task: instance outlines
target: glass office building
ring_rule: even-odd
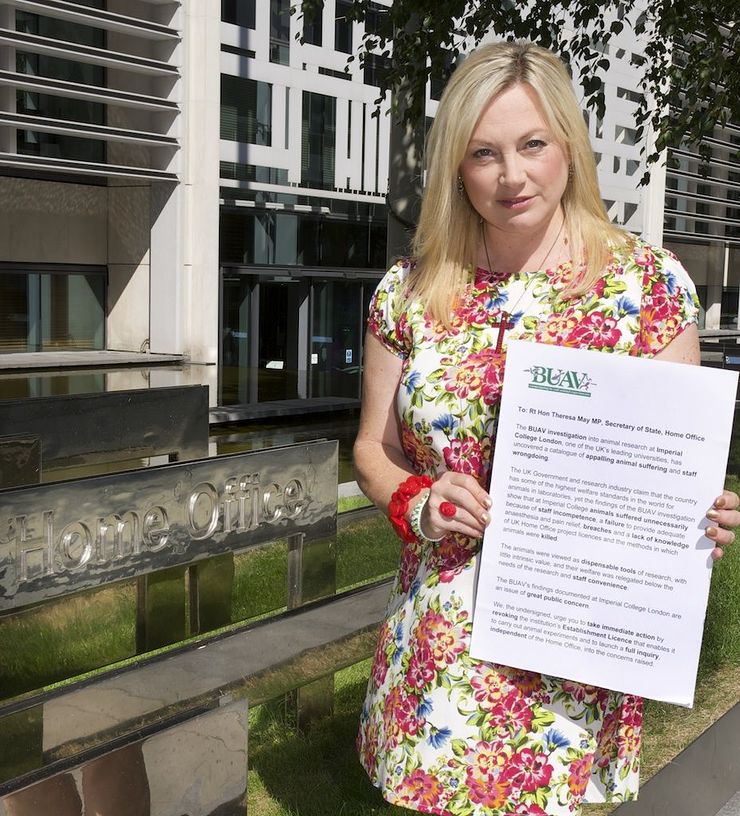
[[[209,383],[212,405],[259,407],[277,400],[351,406],[359,399],[364,324],[370,297],[386,267],[391,129],[387,97],[378,105],[378,81],[386,61],[382,55],[346,63],[391,0],[376,0],[366,25],[350,20],[348,0],[325,0],[315,15],[291,14],[291,0],[164,1],[160,0],[10,0],[0,5],[0,353],[105,350],[179,354],[202,366],[190,366],[188,380]],[[585,112],[607,210],[613,221],[677,252],[696,282],[703,305],[702,324],[706,329],[737,329],[740,295],[740,171],[737,158],[740,127],[730,124],[714,133],[709,174],[702,177],[695,153],[683,145],[671,152],[677,166],[655,171],[647,188],[637,187],[643,168],[634,120],[640,96],[640,45],[627,28],[609,43],[604,118]],[[424,128],[433,119],[444,83],[440,76],[429,83]]]
[[[226,405],[291,399],[358,398],[365,315],[371,295],[386,265],[386,206],[388,118],[374,115],[378,87],[360,70],[344,73],[346,59],[362,31],[346,18],[347,4],[326,2],[322,13],[302,22],[305,43],[296,41],[296,20],[290,17],[288,0],[259,3],[222,0],[220,216],[219,254],[221,271],[222,328],[219,402]]]
[[[150,301],[132,303],[133,294],[147,294],[167,265],[150,266],[165,227],[160,217],[178,201],[180,135],[178,121],[181,108],[181,29],[185,27],[179,3],[84,0],[52,4],[38,0],[10,1],[0,6],[0,312],[0,353],[139,348],[150,336]]]

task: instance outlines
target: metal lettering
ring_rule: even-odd
[[[168,542],[170,529],[168,515],[164,507],[158,505],[152,507],[145,512],[143,526],[143,542],[151,552],[156,552],[164,548]]]
[[[260,520],[260,475],[258,473],[250,475],[244,475],[240,477],[239,484],[242,495],[240,496],[239,513],[239,525],[237,529],[240,533],[255,529],[259,526]]]
[[[103,563],[118,559],[130,554],[139,554],[141,550],[140,528],[141,524],[138,514],[132,511],[128,511],[122,515],[114,514],[96,519],[96,539],[95,546],[97,563]],[[124,531],[129,526],[128,550],[124,553]],[[108,548],[110,531],[112,531],[112,550],[109,555]]]
[[[85,566],[91,558],[93,550],[91,531],[83,522],[72,522],[63,529],[60,538],[60,547],[63,565],[67,570],[74,571]]]
[[[223,513],[223,532],[228,533],[235,531],[241,532],[241,508],[244,502],[242,497],[237,495],[240,491],[240,485],[237,477],[230,477],[225,484],[224,490]]]
[[[187,516],[189,531],[193,540],[200,540],[208,538],[217,530],[219,518],[219,509],[218,494],[214,486],[207,482],[202,482],[195,486],[188,497],[187,504]],[[196,513],[199,509],[199,500],[201,496],[206,496],[210,506],[207,512],[207,522],[200,525],[196,519]]]
[[[8,543],[15,541],[15,561],[19,585],[41,575],[54,575],[54,553],[53,524],[54,514],[50,511],[43,514],[42,518],[44,525],[51,528],[51,532],[47,534],[46,544],[34,547],[25,546],[28,542],[27,516],[18,516],[8,519]],[[29,556],[33,553],[41,553],[41,564],[29,563]]]
[[[292,479],[286,485],[284,491],[284,505],[287,518],[295,518],[299,516],[307,506],[309,502],[305,496],[304,488],[300,480],[296,479]]]
[[[336,443],[321,442],[169,465],[138,471],[0,491],[0,611],[170,567],[198,562],[212,554],[238,551],[287,535],[325,536],[336,518]]]
[[[274,483],[265,490],[263,498],[263,519],[268,523],[272,523],[278,520],[283,515],[283,506],[282,502],[283,492],[281,488],[277,483]],[[271,508],[271,503],[273,500],[273,492],[275,495],[275,506]]]

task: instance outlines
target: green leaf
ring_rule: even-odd
[[[451,747],[453,752],[455,756],[460,757],[464,756],[466,752],[467,745],[465,741],[461,739],[453,739],[451,742]]]

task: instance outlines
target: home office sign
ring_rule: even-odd
[[[189,564],[219,553],[242,550],[261,543],[301,533],[312,539],[334,534],[336,523],[337,472],[337,442],[312,443],[162,466],[101,477],[0,491],[0,611],[170,567]]]

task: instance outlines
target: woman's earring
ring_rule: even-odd
[[[461,176],[458,173],[456,186],[458,197],[462,199],[465,191],[464,184]]]
[[[569,164],[568,175],[568,182],[572,182],[574,178],[574,168],[573,164]]]

